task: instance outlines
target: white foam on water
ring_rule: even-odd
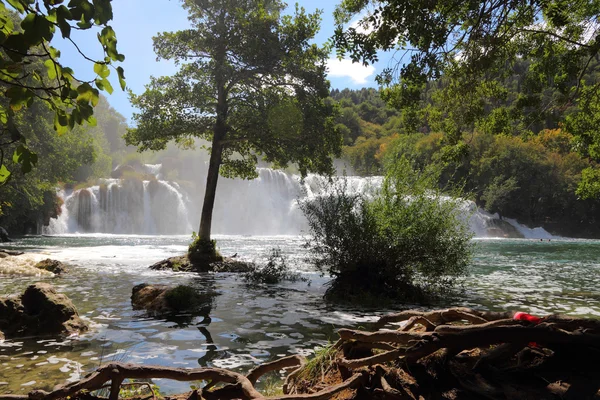
[[[0,275],[10,275],[33,276],[53,276],[53,273],[42,269],[36,268],[34,265],[48,257],[43,254],[29,253],[18,256],[10,256],[0,259]]]

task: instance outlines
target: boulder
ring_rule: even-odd
[[[150,285],[143,283],[133,287],[131,299],[132,305],[134,310],[138,310],[143,309],[150,312],[157,313],[173,311],[168,305],[166,300],[165,293],[170,288],[166,285]]]
[[[51,272],[58,275],[68,272],[67,265],[59,261],[50,259],[45,259],[35,264],[35,267],[41,269]]]
[[[165,285],[152,285],[143,283],[133,287],[131,296],[132,306],[134,310],[145,310],[154,315],[159,315],[175,313],[183,311],[196,311],[212,304],[212,299],[216,293],[207,293],[203,294],[199,293],[193,288],[189,286],[183,285],[172,287]]]
[[[66,295],[57,293],[53,286],[47,283],[37,283],[28,287],[19,298],[0,298],[0,329],[7,338],[30,336],[44,336],[67,335],[86,331],[89,325],[80,318],[74,305]]]

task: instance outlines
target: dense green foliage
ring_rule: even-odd
[[[424,110],[433,130],[445,134],[447,156],[461,157],[468,150],[465,135],[477,128],[503,135],[515,129],[540,131],[540,122],[547,124],[570,108],[572,113],[565,118],[567,131],[575,136],[579,152],[594,161],[598,161],[599,137],[595,128],[598,112],[598,79],[589,73],[597,65],[600,42],[597,20],[600,14],[600,4],[596,2],[567,2],[560,0],[466,2],[460,1],[434,2],[390,0],[382,2],[367,0],[344,0],[336,11],[337,26],[334,40],[340,54],[349,54],[354,61],[370,62],[377,59],[377,50],[397,49],[400,53],[399,64],[379,75],[379,82],[386,86],[384,97],[389,103],[414,114]],[[595,179],[600,176],[597,165],[591,164],[582,175],[579,195],[598,198],[600,186]],[[357,14],[360,19],[358,26],[344,27]],[[510,83],[519,82],[519,86],[510,90],[515,97],[509,98]]]
[[[465,190],[471,193],[478,205],[493,213],[498,212],[501,216],[515,219],[531,226],[542,226],[553,233],[573,237],[597,237],[600,218],[600,200],[579,199],[576,192],[582,173],[591,163],[570,148],[573,136],[559,129],[541,131],[537,135],[523,136],[496,135],[476,132],[465,138],[468,151],[458,161],[442,162],[445,154],[444,137],[441,133],[418,133],[400,136],[391,143],[383,157],[389,163],[401,156],[409,158],[417,169],[432,164],[445,165],[439,184],[464,183]]]
[[[474,126],[464,132],[461,146],[450,146],[441,124],[443,120],[432,112],[434,99],[443,89],[443,85],[430,84],[429,101],[414,113],[408,110],[392,113],[381,100],[377,100],[378,92],[372,89],[333,91],[331,96],[339,101],[343,115],[354,114],[355,119],[337,120],[346,127],[358,127],[356,139],[347,136],[343,154],[347,163],[360,175],[382,175],[386,165],[405,155],[420,171],[432,164],[443,166],[439,185],[462,184],[481,208],[504,217],[514,218],[529,225],[542,226],[556,234],[577,237],[595,237],[599,236],[600,200],[583,199],[580,193],[586,187],[581,184],[582,175],[595,171],[595,162],[579,151],[578,138],[569,133],[560,121],[579,115],[572,106],[550,117],[538,118],[533,110],[522,112],[520,119],[500,118],[507,113],[516,113],[518,94],[516,90],[522,83],[521,76],[513,75],[501,86],[507,95],[502,106],[488,106],[487,114]],[[378,109],[370,115],[392,114],[380,125],[359,112],[365,104]],[[594,67],[589,76],[597,74]],[[488,104],[493,104],[492,99],[488,99]]]
[[[37,233],[43,224],[48,224],[50,217],[56,217],[60,212],[61,203],[57,195],[57,188],[61,185],[72,185],[94,179],[109,176],[114,165],[119,162],[126,151],[124,142],[121,138],[119,144],[115,135],[122,134],[126,128],[123,117],[109,106],[105,98],[101,96],[94,112],[98,123],[94,126],[77,126],[65,133],[58,135],[53,128],[54,110],[43,101],[34,100],[30,106],[15,116],[14,121],[17,128],[27,140],[29,148],[40,156],[37,167],[26,173],[16,167],[19,160],[8,159],[5,164],[14,171],[10,180],[0,187],[0,224],[13,234],[19,234],[27,232]],[[7,144],[3,148],[8,152],[13,152],[21,143],[16,142]],[[110,143],[111,137],[115,142],[115,148]]]
[[[397,111],[386,106],[379,91],[371,88],[365,88],[357,91],[346,89],[341,90],[336,89],[331,92],[331,97],[339,103],[339,113],[336,119],[336,129],[343,135],[343,156],[355,173],[362,175],[380,175],[383,171],[383,164],[380,156],[382,147],[384,148],[403,127],[402,114]]]
[[[447,196],[437,187],[438,175],[432,171],[415,171],[408,160],[401,158],[389,168],[381,189],[371,194],[352,192],[344,180],[332,188],[331,193],[302,204],[301,208],[307,218],[312,237],[306,242],[316,269],[332,276],[328,296],[346,299],[364,300],[365,295],[390,299],[416,300],[432,294],[441,294],[456,283],[457,279],[465,274],[471,255],[471,234],[466,220],[462,218],[464,201],[458,197],[456,192]]]
[[[27,137],[19,130],[17,118],[24,109],[33,105],[36,99],[43,101],[54,112],[53,127],[59,133],[65,133],[68,129],[86,122],[94,125],[93,109],[99,102],[99,89],[112,93],[111,83],[107,78],[110,74],[110,66],[116,70],[121,87],[125,88],[123,67],[114,67],[114,62],[124,61],[124,56],[118,53],[115,33],[108,23],[113,18],[111,0],[94,0],[93,4],[87,0],[71,1],[65,6],[61,1],[9,0],[0,2],[0,90],[8,101],[0,103],[0,121],[2,128],[0,135],[0,184],[7,182],[14,170],[7,167],[5,160],[8,146],[18,143],[12,152],[15,163],[20,164],[22,173],[28,173],[38,161],[38,157],[27,144]],[[78,79],[72,69],[59,63],[60,52],[50,44],[58,30],[65,40],[72,43],[84,58],[92,62],[96,78],[90,81]],[[71,37],[71,30],[87,30],[95,25],[103,27],[97,36],[105,58],[96,61],[86,56]]]
[[[180,65],[179,71],[172,77],[153,78],[143,94],[132,98],[133,104],[141,110],[134,117],[138,128],[129,131],[125,140],[143,149],[163,149],[171,139],[185,145],[197,137],[211,142],[211,154],[199,233],[200,240],[210,240],[212,212],[219,173],[227,177],[255,178],[258,155],[277,166],[295,163],[303,175],[309,172],[329,173],[333,170],[330,155],[339,152],[341,141],[333,126],[334,106],[325,100],[329,93],[329,84],[325,77],[326,50],[310,43],[319,28],[319,13],[309,14],[297,7],[293,16],[283,15],[285,4],[279,1],[230,0],[218,2],[184,0],[183,4],[189,14],[192,29],[160,34],[153,41],[158,58],[172,60]]]

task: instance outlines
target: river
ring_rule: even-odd
[[[304,259],[303,239],[299,236],[216,236],[222,254],[257,261],[264,260],[272,247],[279,247],[288,258],[288,264],[308,277],[311,281],[252,287],[247,286],[240,277],[230,274],[195,274],[152,271],[147,267],[160,259],[185,252],[190,236],[156,236],[91,234],[86,235],[33,236],[20,239],[7,248],[26,250],[73,264],[71,272],[63,277],[41,277],[0,275],[0,296],[22,292],[26,286],[36,281],[48,281],[71,298],[79,311],[93,326],[88,334],[59,341],[48,339],[25,339],[0,341],[0,393],[25,393],[34,388],[50,390],[58,383],[79,378],[103,362],[118,361],[186,367],[213,366],[245,371],[259,363],[290,354],[310,355],[314,349],[336,339],[336,328],[363,326],[388,310],[345,307],[325,303],[322,298],[327,280],[311,269]],[[494,310],[520,310],[539,315],[558,313],[580,316],[600,317],[600,241],[559,239],[475,239],[475,256],[461,295],[435,307],[461,305]],[[197,315],[180,315],[167,319],[155,319],[132,309],[130,299],[132,286],[143,283],[190,284],[213,299]],[[189,384],[155,380],[165,393],[189,390]],[[402,309],[414,305],[398,304],[394,309]]]

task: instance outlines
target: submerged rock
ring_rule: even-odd
[[[88,324],[79,317],[77,310],[71,301],[66,295],[57,293],[53,286],[47,283],[37,283],[28,287],[19,298],[0,298],[0,330],[8,338],[14,337],[60,335],[65,335],[82,332],[88,330]]]
[[[68,268],[65,264],[59,261],[50,259],[46,259],[39,262],[35,265],[36,268],[48,271],[58,275],[68,272]]]
[[[192,262],[186,255],[169,258],[158,262],[149,267],[150,269],[157,270],[171,270],[177,272],[220,272],[243,273],[253,270],[253,264],[248,262],[242,261],[233,258],[223,257],[220,261],[198,262],[199,261]]]
[[[215,293],[207,293],[203,294],[199,293],[193,288],[189,286],[183,285],[172,287],[165,285],[151,285],[143,283],[135,286],[132,290],[131,302],[134,310],[145,310],[154,315],[166,314],[184,311],[195,310],[204,306],[210,306]]]

